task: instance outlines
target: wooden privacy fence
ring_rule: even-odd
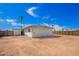
[[[54,31],[54,34],[65,35],[70,35],[79,36],[79,31]]]
[[[13,31],[0,31],[0,37],[5,36],[12,36],[13,35]]]

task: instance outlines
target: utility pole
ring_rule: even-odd
[[[23,16],[20,16],[20,25],[21,23],[20,27],[21,26],[20,30],[21,32],[21,36],[22,34],[22,24]]]

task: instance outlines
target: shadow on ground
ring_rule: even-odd
[[[0,38],[4,37],[5,36],[0,36]]]
[[[47,36],[45,37],[32,37],[34,38],[38,38],[43,39],[48,38],[52,39],[50,38],[58,38],[63,36]]]

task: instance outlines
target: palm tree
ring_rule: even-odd
[[[20,21],[21,27],[20,31],[21,29],[21,36],[22,34],[22,24],[23,16],[20,16]]]

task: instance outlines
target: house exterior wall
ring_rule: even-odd
[[[29,37],[32,37],[32,32],[25,32],[25,35]]]
[[[29,37],[39,37],[48,36],[52,36],[52,29],[51,29],[47,27],[41,27],[37,26],[39,27],[31,27],[31,32],[28,32],[28,28],[26,29],[25,30],[25,35],[27,35]]]
[[[52,36],[52,29],[51,29],[47,27],[33,27],[32,36],[33,37],[41,37],[48,36]]]

